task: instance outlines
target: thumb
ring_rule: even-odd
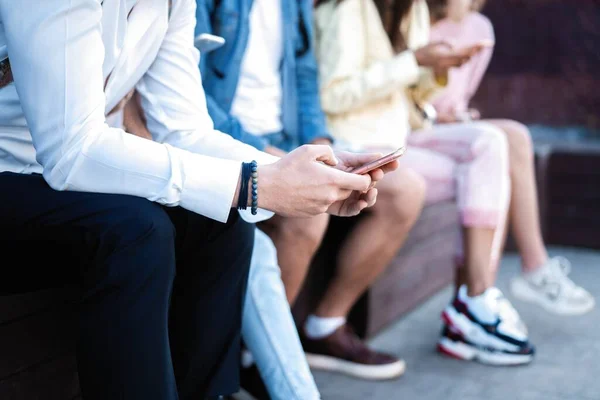
[[[440,40],[440,41],[431,42],[430,44],[433,46],[438,46],[445,47],[448,49],[453,49],[453,45],[448,41],[444,40]]]
[[[311,149],[315,161],[323,162],[323,163],[330,166],[335,166],[339,163],[331,147],[326,145],[311,145]]]

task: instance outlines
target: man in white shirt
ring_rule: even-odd
[[[23,257],[26,261],[3,279],[3,285],[11,285],[13,278],[51,277],[45,284],[76,276],[84,288],[78,336],[78,369],[84,399],[195,399],[237,391],[240,318],[254,230],[230,210],[248,205],[291,216],[312,216],[323,212],[350,216],[373,204],[377,193],[369,185],[383,176],[381,169],[366,177],[340,171],[376,156],[334,155],[327,146],[307,146],[279,160],[216,132],[208,115],[198,68],[198,52],[193,48],[194,0],[74,0],[67,2],[59,0],[0,0],[0,47],[6,44],[14,81],[0,89],[0,191],[3,195],[0,211],[1,245],[9,253],[17,243],[53,243],[64,251],[59,268],[51,269],[45,254],[36,254],[35,247]],[[118,103],[135,87],[140,95],[144,116],[153,141],[127,134],[120,126]],[[258,190],[240,177],[241,161],[258,161]]]

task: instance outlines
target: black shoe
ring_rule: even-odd
[[[256,366],[252,364],[252,366],[245,368],[241,366],[240,375],[240,386],[251,395],[258,400],[271,400],[266,387]]]

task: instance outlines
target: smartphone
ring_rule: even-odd
[[[199,50],[201,54],[203,53],[207,53],[221,47],[225,44],[225,39],[219,36],[206,33],[202,33],[195,37],[194,43],[195,47]]]
[[[364,174],[381,167],[391,162],[396,160],[404,154],[406,147],[404,146],[391,153],[378,159],[362,165],[351,170],[349,172],[357,174]]]

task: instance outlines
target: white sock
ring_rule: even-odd
[[[308,317],[305,323],[304,328],[305,333],[309,338],[314,339],[318,339],[326,337],[330,335],[341,326],[346,323],[346,317],[319,317],[311,313]]]

